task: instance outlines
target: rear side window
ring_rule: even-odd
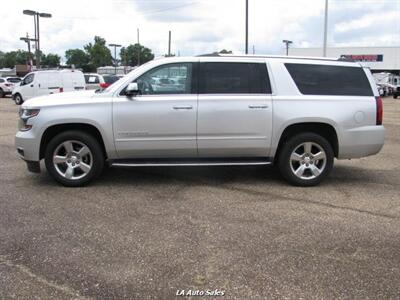
[[[212,62],[208,63],[200,63],[200,77],[199,94],[262,94],[271,93],[271,88],[266,66],[266,63],[239,63]]]
[[[99,83],[99,77],[95,75],[84,75],[86,84],[95,84]]]
[[[363,69],[358,67],[338,66],[323,65],[301,64],[286,63],[285,66],[302,94],[311,95],[322,95],[355,96],[374,96],[369,82]]]
[[[13,83],[17,83],[21,81],[21,79],[19,78],[8,78],[7,81]]]

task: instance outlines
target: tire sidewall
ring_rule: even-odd
[[[16,94],[14,97],[14,100],[17,105],[21,105],[23,102],[22,96],[20,94]]]
[[[75,131],[67,131],[57,135],[50,141],[46,147],[45,152],[45,161],[46,169],[55,180],[65,186],[72,187],[84,186],[94,179],[98,177],[101,173],[103,169],[104,163],[104,155],[102,150],[97,140],[91,135],[83,132]],[[61,176],[57,171],[53,163],[53,154],[55,150],[59,145],[68,140],[75,140],[81,142],[87,146],[90,150],[92,154],[93,159],[93,163],[92,168],[86,176],[80,179],[74,180],[67,179]]]
[[[279,169],[283,177],[292,184],[298,186],[314,186],[318,184],[328,176],[333,166],[334,159],[334,155],[332,147],[330,143],[326,139],[319,135],[314,133],[301,133],[290,138],[286,140],[282,148],[279,158]],[[295,148],[301,144],[307,142],[314,142],[322,147],[326,154],[326,164],[324,169],[322,173],[317,177],[313,179],[307,179],[307,180],[299,178],[292,172],[290,164],[290,157]]]

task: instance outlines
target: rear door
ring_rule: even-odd
[[[198,151],[199,157],[268,157],[270,148],[272,128],[272,113],[271,86],[265,61],[236,62],[232,61],[221,62],[204,60],[200,62],[199,83],[199,95],[197,133]]]

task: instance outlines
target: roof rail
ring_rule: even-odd
[[[245,58],[243,57],[250,58],[267,58],[288,59],[302,59],[309,60],[328,61],[349,62],[354,62],[354,60],[348,59],[343,57],[339,58],[319,57],[299,56],[295,56],[273,55],[260,55],[232,54],[225,54],[219,53],[215,52],[217,53],[213,53],[197,55],[197,57],[236,57],[241,58],[239,57]]]

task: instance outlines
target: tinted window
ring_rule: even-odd
[[[7,81],[13,83],[17,83],[21,81],[21,79],[19,78],[8,78]]]
[[[297,64],[287,63],[285,65],[301,93],[308,95],[337,95],[360,96],[372,96],[373,94],[369,82],[363,69],[358,67],[337,66],[302,64]]]
[[[136,81],[138,85],[141,94],[147,95],[170,94],[192,94],[192,63],[176,63],[174,64],[169,64],[157,67],[140,76]]]
[[[118,76],[110,75],[106,76],[103,76],[105,82],[109,84],[111,84],[115,82],[120,79]]]
[[[214,63],[200,63],[200,93],[205,94],[260,94],[271,93],[270,83],[267,72],[266,65],[262,63],[233,63],[218,62]]]
[[[95,84],[99,83],[99,77],[95,75],[84,75],[85,79],[85,83],[88,84]]]

